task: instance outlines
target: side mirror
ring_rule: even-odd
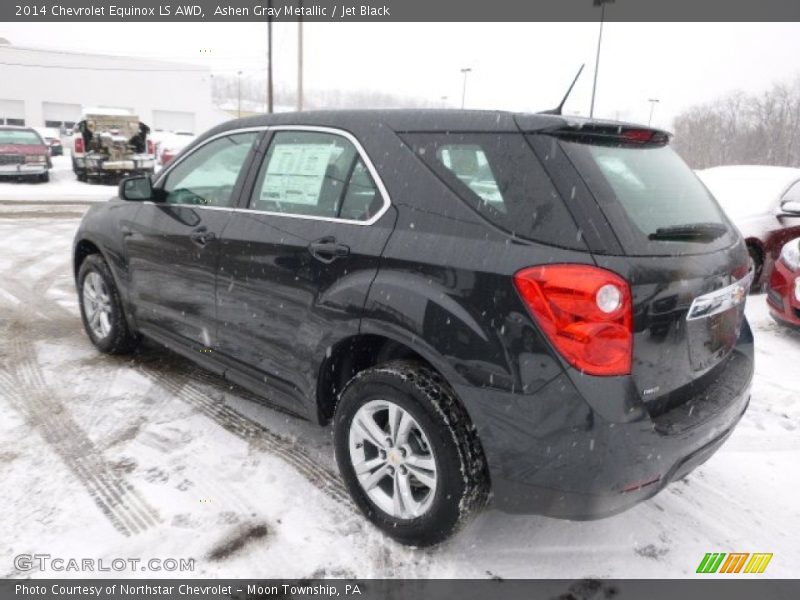
[[[800,201],[791,200],[787,200],[782,203],[780,207],[780,211],[781,215],[786,216],[800,216]]]
[[[148,175],[141,175],[124,178],[120,183],[118,194],[121,199],[128,201],[144,201],[153,199],[153,190],[151,177]]]

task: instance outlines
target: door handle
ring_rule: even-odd
[[[206,246],[209,242],[215,239],[217,237],[213,231],[209,231],[204,225],[195,229],[191,232],[189,236],[193,243],[200,247]]]
[[[330,236],[326,236],[309,244],[308,249],[311,255],[316,259],[323,263],[328,264],[339,258],[343,258],[349,255],[350,251],[349,247],[343,244],[338,243],[334,237]]]

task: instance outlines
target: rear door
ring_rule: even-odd
[[[681,159],[668,147],[666,135],[648,130],[583,126],[578,128],[529,135],[529,139],[546,168],[561,182],[572,179],[564,196],[579,221],[587,227],[601,223],[605,244],[591,246],[596,263],[623,276],[630,283],[634,304],[634,340],[632,377],[644,401],[666,398],[673,392],[700,379],[731,356],[744,321],[744,299],[749,286],[748,259],[744,243],[713,198]],[[576,188],[587,188],[596,203],[578,205],[574,198]]]
[[[268,385],[273,400],[297,411],[296,403],[314,397],[319,366],[332,343],[358,333],[362,310],[383,249],[394,226],[395,216],[380,178],[355,137],[345,132],[320,128],[275,128],[265,155],[252,173],[252,188],[245,206],[233,214],[223,234],[217,289],[219,353],[235,361],[237,368],[229,378],[246,377],[241,383]]]
[[[238,199],[245,168],[261,133],[250,131],[220,136],[198,147],[160,177],[154,188],[156,202],[144,202],[127,235],[127,250],[130,263],[132,297],[139,325],[202,346],[213,346],[216,315],[214,290],[221,234]]]

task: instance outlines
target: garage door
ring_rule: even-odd
[[[0,99],[0,125],[25,125],[24,108],[24,102],[19,100],[12,100]]]
[[[158,110],[153,110],[153,118],[152,129],[162,131],[167,131],[187,133],[194,133],[195,129],[195,113],[189,112]]]
[[[62,124],[69,128],[81,119],[81,104],[74,104],[50,102],[43,102],[42,107],[45,127],[60,127]]]

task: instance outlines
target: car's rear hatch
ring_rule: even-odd
[[[744,320],[744,302],[749,283],[748,256],[742,240],[715,201],[685,163],[668,147],[668,134],[657,130],[591,122],[556,121],[552,127],[543,127],[541,118],[520,116],[517,121],[564,198],[584,234],[597,264],[623,276],[630,283],[633,301],[634,331],[632,378],[642,399],[652,408],[665,409],[704,392],[697,386],[716,381],[715,372],[720,372],[730,360]]]

